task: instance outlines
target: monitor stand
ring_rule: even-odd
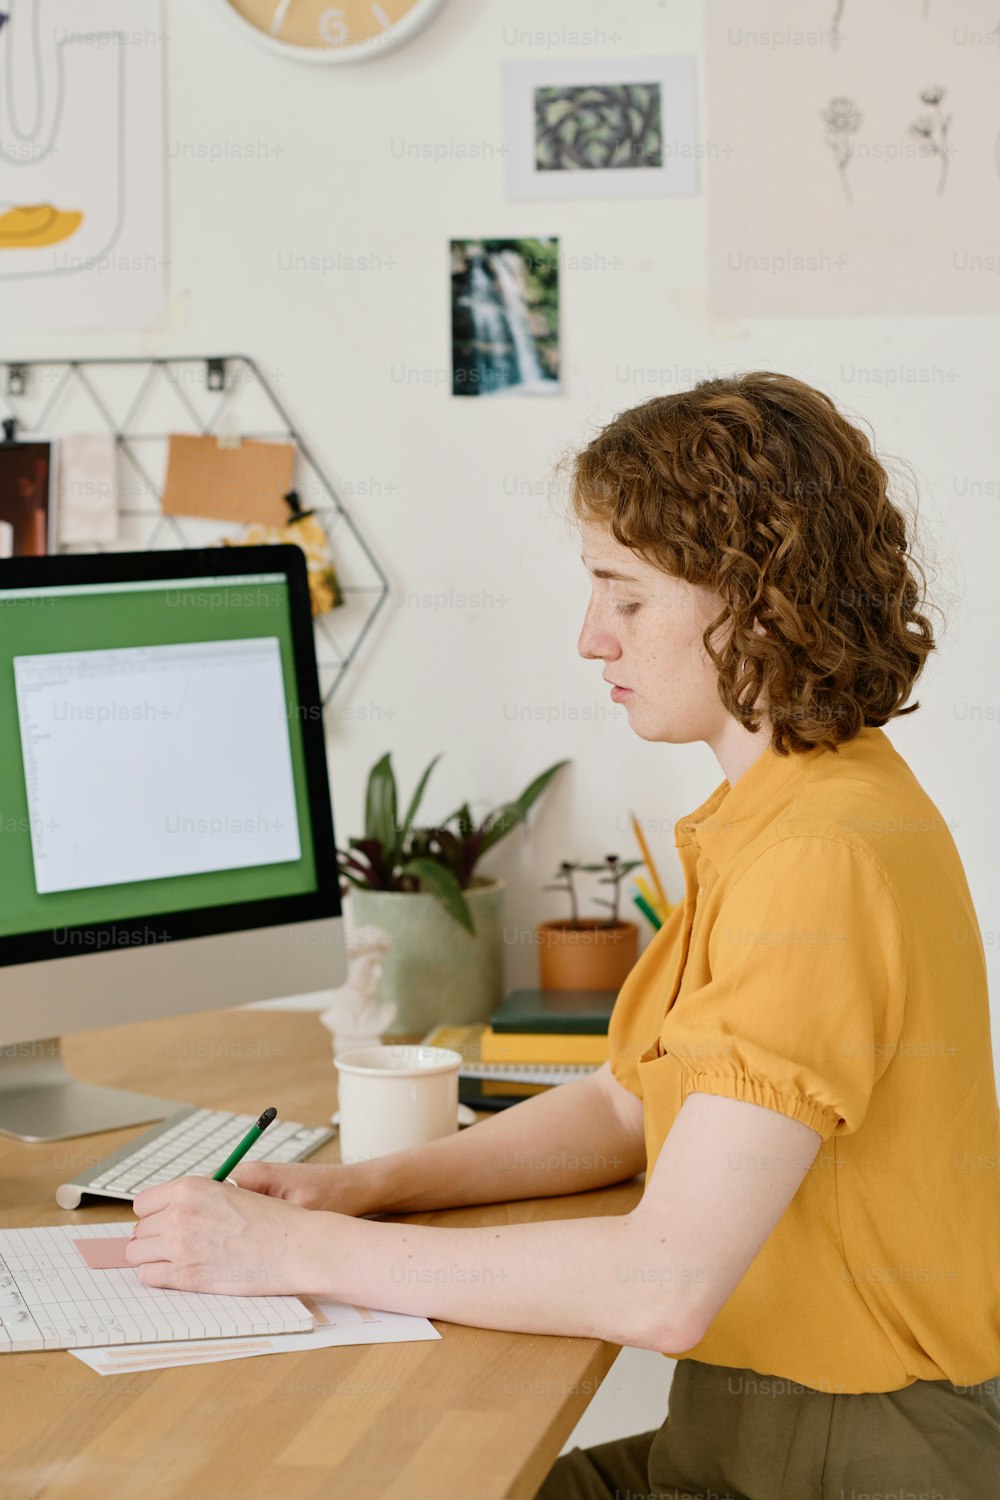
[[[45,1142],[98,1133],[159,1120],[191,1105],[177,1101],[74,1080],[62,1062],[59,1037],[0,1046],[0,1134],[31,1142]]]

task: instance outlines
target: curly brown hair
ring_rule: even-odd
[[[604,523],[616,539],[656,568],[720,594],[726,606],[703,633],[704,646],[717,670],[720,700],[750,733],[761,729],[759,702],[763,693],[775,751],[782,756],[823,746],[834,751],[862,729],[916,711],[920,703],[902,708],[936,641],[924,613],[927,574],[908,548],[907,517],[888,496],[890,478],[866,434],[839,412],[828,395],[788,375],[759,371],[700,381],[692,390],[653,398],[616,416],[570,463],[575,520]],[[709,639],[728,621],[733,629],[718,651]],[[768,634],[753,629],[756,619]]]

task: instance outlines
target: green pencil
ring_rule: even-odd
[[[267,1126],[276,1118],[277,1110],[273,1107],[269,1107],[262,1114],[255,1124],[222,1165],[213,1175],[213,1180],[224,1181],[230,1173],[242,1159]]]
[[[660,930],[662,923],[648,902],[638,892],[633,891],[632,898],[633,902],[651,923],[655,930]]]

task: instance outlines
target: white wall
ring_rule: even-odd
[[[507,927],[525,929],[562,910],[557,896],[539,894],[560,857],[631,854],[626,809],[660,823],[650,839],[674,899],[680,889],[672,826],[723,778],[707,746],[657,747],[635,739],[601,683],[601,665],[579,660],[574,647],[587,591],[582,567],[547,490],[551,462],[616,412],[642,399],[735,369],[782,369],[819,386],[873,424],[882,450],[908,458],[917,474],[926,539],[937,559],[936,596],[949,617],[948,630],[917,688],[923,709],[887,731],[952,826],[979,913],[995,997],[1000,991],[1000,879],[995,771],[1000,740],[1000,686],[996,670],[999,461],[996,442],[996,319],[967,317],[714,323],[700,312],[705,282],[704,198],[532,205],[504,200],[500,64],[509,59],[701,50],[702,6],[691,0],[453,0],[414,42],[366,67],[311,69],[277,60],[235,34],[219,13],[222,0],[170,1],[169,163],[176,328],[159,353],[243,351],[257,359],[343,493],[390,575],[394,597],[333,705],[329,734],[339,836],[358,833],[366,771],[389,748],[407,794],[427,760],[444,748],[424,810],[439,817],[469,796],[481,810],[516,793],[546,764],[570,754],[576,763],[549,796],[530,838],[516,833],[486,866],[510,881]],[[559,234],[565,254],[596,269],[563,269],[564,397],[483,402],[449,396],[449,239],[453,236]],[[23,355],[147,352],[141,339],[51,336],[17,340]],[[290,256],[371,256],[369,272],[287,270]],[[481,609],[416,607],[405,595],[491,593]],[[508,947],[510,985],[533,982],[535,955],[529,944]],[[406,159],[408,146],[447,147],[448,161]],[[519,39],[542,28],[567,34],[554,48]],[[596,30],[599,46],[573,45],[573,32]],[[223,161],[205,158],[221,142]]]
[[[443,748],[424,811],[442,817],[467,796],[481,811],[517,792],[544,766],[568,754],[575,762],[536,814],[537,828],[515,834],[483,867],[509,879],[508,936],[562,910],[560,895],[540,893],[562,856],[632,855],[627,808],[656,826],[651,841],[673,899],[680,889],[672,826],[723,778],[707,746],[659,747],[635,739],[601,683],[601,664],[579,660],[575,644],[587,591],[582,566],[551,489],[551,463],[620,409],[719,372],[762,367],[786,371],[818,385],[873,425],[882,450],[908,458],[918,475],[925,538],[939,559],[937,591],[949,628],[917,689],[923,709],[888,732],[953,827],[977,907],[997,991],[1000,890],[992,776],[1000,740],[1000,695],[993,653],[997,624],[996,318],[712,321],[699,312],[705,287],[704,198],[511,204],[503,189],[501,64],[509,59],[701,50],[702,6],[690,0],[546,0],[543,20],[531,0],[452,0],[413,42],[363,67],[309,68],[274,58],[226,24],[219,0],[197,6],[169,0],[169,165],[176,328],[159,352],[246,351],[261,363],[387,568],[393,597],[331,707],[329,737],[339,836],[359,833],[366,771],[389,748],[406,793],[430,757]],[[559,234],[564,257],[563,397],[479,402],[449,395],[449,237],[520,234]],[[19,338],[21,353],[140,353],[147,347],[138,337]],[[292,257],[370,256],[374,271],[288,270]],[[508,944],[510,985],[534,981],[533,945]],[[411,596],[486,594],[480,609],[424,607]],[[430,160],[406,155],[427,145]]]

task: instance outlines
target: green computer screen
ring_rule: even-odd
[[[293,896],[317,890],[287,581],[281,572],[244,575],[134,581],[4,590],[0,598],[0,937]]]

